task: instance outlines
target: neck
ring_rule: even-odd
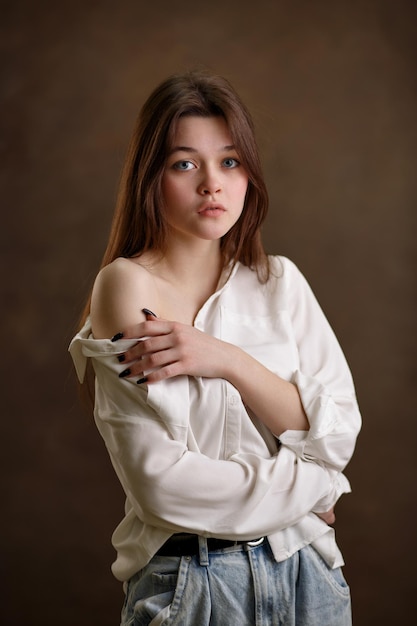
[[[180,241],[177,245],[173,243],[169,246],[160,262],[160,270],[167,279],[171,282],[190,287],[194,284],[199,285],[210,285],[214,283],[214,288],[217,283],[222,269],[222,263],[219,242],[208,241],[204,241],[195,246],[184,246]]]
[[[158,280],[159,289],[161,300],[161,314],[165,313],[170,318],[192,323],[194,317],[205,301],[215,292],[222,270],[222,263],[219,242],[207,241],[201,241],[195,246],[184,246],[180,241],[177,246],[172,241],[162,257],[155,257],[148,267]]]

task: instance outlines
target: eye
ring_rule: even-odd
[[[174,169],[182,171],[186,171],[195,168],[194,164],[190,161],[186,160],[183,160],[176,162],[173,166]]]
[[[231,169],[239,166],[240,164],[238,160],[234,158],[230,157],[224,159],[222,163],[225,168]]]

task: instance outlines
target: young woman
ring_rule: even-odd
[[[156,88],[142,108],[127,157],[108,247],[79,331],[69,347],[81,382],[88,376],[88,363],[93,364],[95,383],[95,419],[126,495],[125,516],[112,537],[117,556],[113,573],[125,585],[126,598],[122,612],[122,625],[250,625],[345,626],[351,623],[350,594],[341,571],[342,559],[331,528],[336,500],[351,489],[342,472],[351,457],[361,422],[350,371],[337,341],[305,279],[290,259],[265,255],[260,236],[268,202],[251,117],[231,85],[221,77],[192,72],[169,78]]]

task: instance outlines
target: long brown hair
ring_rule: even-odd
[[[268,207],[268,195],[262,171],[252,118],[248,110],[232,86],[225,78],[200,71],[192,71],[169,77],[152,92],[140,111],[127,154],[121,178],[118,197],[107,248],[104,254],[101,267],[105,266],[118,257],[133,257],[150,250],[163,252],[166,244],[167,230],[161,209],[163,205],[161,182],[168,152],[172,144],[178,120],[184,116],[224,116],[240,160],[248,175],[249,181],[243,211],[238,221],[222,239],[220,246],[224,267],[231,261],[234,265],[237,261],[257,271],[260,282],[266,282],[269,275],[268,259],[261,242],[260,227],[265,219]],[[84,322],[89,312],[90,300],[84,311],[81,322]]]
[[[140,111],[127,153],[119,187],[119,192],[107,247],[100,267],[106,266],[118,257],[134,257],[150,250],[163,253],[167,239],[167,229],[163,216],[163,198],[161,190],[161,182],[168,153],[172,146],[178,120],[184,116],[223,116],[226,122],[240,160],[248,175],[249,181],[242,214],[237,222],[222,239],[220,245],[224,268],[231,262],[232,266],[238,261],[256,271],[260,282],[265,284],[270,274],[268,259],[262,244],[260,229],[268,210],[268,195],[260,161],[253,121],[248,110],[232,86],[225,78],[200,71],[192,71],[169,77],[152,92]],[[89,359],[84,385],[80,385],[81,397],[90,409],[94,403],[94,374]],[[79,322],[81,328],[90,312],[91,294]]]

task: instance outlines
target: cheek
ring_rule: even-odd
[[[169,180],[163,180],[161,186],[161,190],[165,208],[165,212],[168,213],[172,210],[174,210],[177,203],[179,194],[176,185],[172,181],[168,179]]]
[[[179,198],[186,193],[186,188],[183,181],[178,178],[172,178],[168,176],[162,179],[161,189],[165,202],[168,202],[175,198]]]
[[[171,192],[171,183],[170,179],[165,176],[164,175],[161,181],[161,191],[165,203]]]
[[[249,183],[247,176],[240,181],[240,182],[237,186],[237,192],[242,202],[242,208],[245,201],[248,189]]]
[[[245,194],[247,190],[249,183],[249,178],[245,171],[240,170],[236,180],[236,186],[239,187],[242,194]]]

